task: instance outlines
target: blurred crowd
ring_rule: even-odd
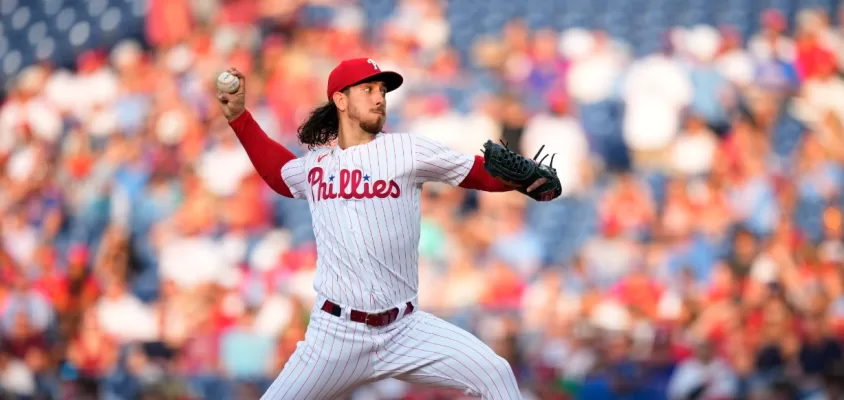
[[[536,203],[517,193],[488,194],[428,183],[423,196],[419,270],[421,307],[476,334],[513,365],[526,399],[841,399],[844,394],[844,244],[844,33],[828,10],[804,8],[792,19],[772,8],[756,16],[761,30],[745,36],[732,26],[695,26],[668,30],[659,51],[639,56],[624,39],[596,29],[532,29],[520,19],[509,20],[498,34],[474,38],[469,52],[453,48],[445,1],[400,0],[385,19],[372,22],[356,1],[149,0],[144,35],[82,52],[73,65],[57,65],[48,60],[28,66],[4,86],[0,128],[0,398],[113,399],[258,399],[303,337],[314,296],[312,285],[316,256],[307,203],[277,196],[260,180],[215,103],[214,78],[231,65],[248,75],[248,106],[270,136],[302,155],[294,132],[311,108],[320,104],[327,74],[341,58],[366,56],[405,75],[406,85],[388,96],[388,131],[421,134],[475,155],[485,139],[505,140],[530,157],[542,146],[554,153],[565,194],[552,203]],[[461,394],[414,388],[392,379],[360,388],[353,399],[459,399]]]

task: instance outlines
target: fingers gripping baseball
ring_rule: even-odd
[[[242,114],[245,110],[246,78],[244,74],[235,68],[229,68],[219,76],[217,83],[217,99],[221,106],[222,112],[228,121],[232,121]],[[230,78],[226,75],[229,74],[237,79],[236,83],[229,82],[224,78]],[[232,92],[228,92],[233,88],[237,88]]]

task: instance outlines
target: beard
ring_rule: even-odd
[[[383,131],[384,123],[384,117],[379,117],[372,121],[363,121],[362,119],[359,125],[365,132],[375,135],[379,134]]]
[[[359,110],[352,108],[349,113],[351,118],[356,119],[359,123],[360,128],[366,132],[375,135],[381,133],[385,124],[386,119],[386,115],[380,115],[376,114],[373,118],[368,112],[365,117]],[[385,111],[382,108],[381,111]]]

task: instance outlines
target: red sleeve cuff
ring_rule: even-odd
[[[464,188],[492,192],[504,192],[513,190],[513,189],[505,185],[500,181],[493,177],[484,167],[484,159],[481,155],[476,155],[471,170],[463,181],[459,186]]]
[[[236,131],[243,128],[250,121],[255,121],[249,110],[244,110],[240,115],[233,120],[229,121],[229,125]]]

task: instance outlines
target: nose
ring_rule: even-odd
[[[384,94],[379,91],[374,91],[373,99],[375,103],[375,105],[379,107],[383,105],[385,101],[385,97]]]

